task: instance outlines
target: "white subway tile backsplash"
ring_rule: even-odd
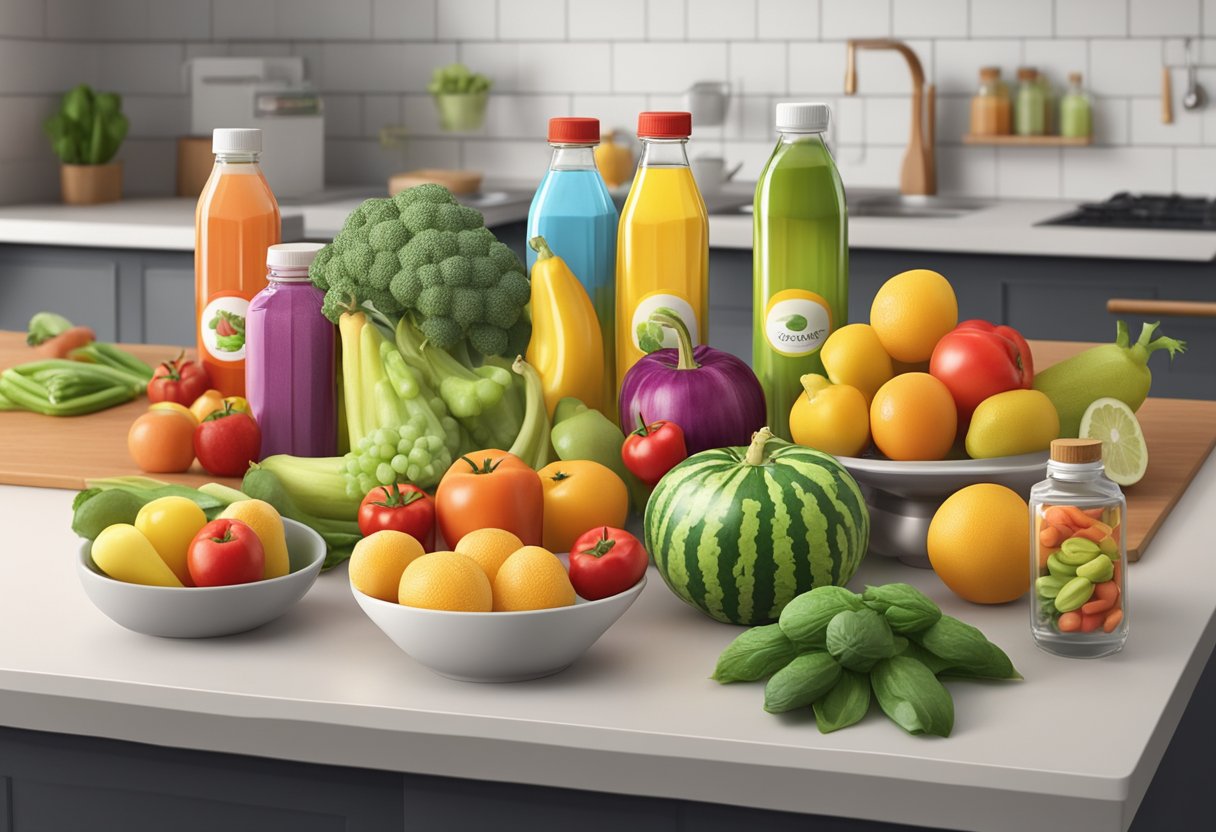
[[[1008,83],[1012,81],[1014,69],[1021,63],[1022,47],[1018,40],[947,40],[935,42],[934,59],[934,77],[939,93],[973,93],[978,85],[978,73],[981,66],[1000,66]]]
[[[459,143],[443,140],[412,139],[402,148],[382,148],[377,140],[369,139],[330,139],[325,144],[325,162],[327,183],[334,185],[386,185],[389,177],[395,173],[424,167],[459,168]]]
[[[613,90],[617,92],[647,92],[672,93],[681,92],[698,80],[725,80],[726,44],[714,43],[651,44],[647,43],[618,43],[613,46]]]
[[[379,138],[381,129],[387,126],[394,126],[402,124],[402,105],[401,96],[388,94],[378,95],[363,96],[361,119],[361,129],[357,135],[368,138]]]
[[[498,0],[498,39],[503,40],[564,40],[566,36],[566,0]]]
[[[229,40],[241,40],[273,38],[276,36],[276,15],[275,0],[212,0],[212,24],[213,36],[218,39]]]
[[[1127,145],[1130,141],[1130,99],[1095,96],[1093,100],[1092,116],[1095,145]]]
[[[805,40],[818,38],[819,32],[820,0],[759,0],[757,11],[757,37],[761,39],[792,40]]]
[[[613,63],[612,46],[606,43],[520,43],[518,57],[519,91],[542,92],[607,92],[613,89],[612,67]],[[640,48],[654,48],[639,43]]]
[[[285,41],[237,41],[229,45],[228,55],[234,57],[279,57],[293,55],[291,42]]]
[[[362,96],[351,94],[325,94],[323,100],[326,136],[336,138],[351,138],[359,136],[362,126]]]
[[[938,185],[938,193],[945,195],[966,195],[992,197],[997,195],[997,172],[996,147],[959,146],[940,148],[936,158]]]
[[[532,140],[542,144],[546,141],[549,118],[573,115],[568,95],[498,95],[491,96],[487,110],[485,129],[486,135],[497,138],[520,138]]]
[[[937,100],[937,142],[938,146],[960,144],[964,134],[970,132],[970,117],[971,95],[938,95]]]
[[[464,167],[475,170],[492,171],[495,177],[514,178],[539,183],[547,170],[551,153],[547,144],[542,141],[501,140],[495,141],[469,139],[464,141],[462,149]]]
[[[1200,12],[1201,0],[1134,0],[1130,0],[1130,35],[1135,36],[1150,36],[1173,35],[1198,37],[1200,33]]]
[[[904,152],[904,148],[890,147],[870,147],[850,145],[841,145],[835,151],[835,159],[846,189],[858,187],[879,187],[890,188],[898,183]]]
[[[140,44],[120,43],[106,43],[99,47],[99,71],[96,82],[103,88],[109,90],[118,90],[128,93],[155,93],[180,94],[185,92],[182,68],[185,55],[184,47],[179,44],[144,43]]]
[[[448,135],[441,129],[437,107],[433,98],[428,94],[407,94],[402,97],[402,124],[410,136],[438,137]],[[413,142],[415,138],[409,138],[407,142]]]
[[[1127,0],[1055,0],[1055,35],[1063,37],[1091,36],[1104,37],[1125,37],[1128,33],[1128,13]]]
[[[1207,36],[1216,35],[1216,0],[1203,0],[1202,12],[1203,30],[1203,35]]]
[[[437,0],[437,37],[441,40],[492,40],[496,37],[497,27],[497,9],[495,0]]]
[[[745,40],[756,37],[757,0],[687,0],[687,35],[690,40]]]
[[[864,143],[868,146],[880,146],[885,145],[902,147],[908,145],[911,123],[911,96],[891,97],[866,97],[865,102],[865,120]]]
[[[890,35],[891,29],[890,0],[821,0],[821,36],[825,39],[836,39],[882,37]]]
[[[176,180],[176,139],[135,139],[127,138],[115,157],[123,163],[123,193],[125,197],[132,197],[164,195],[173,191]]]
[[[845,44],[838,42],[789,44],[787,88],[791,94],[841,94],[844,90],[845,58]]]
[[[683,40],[686,35],[686,27],[685,4],[682,0],[647,0],[646,20],[647,26],[647,39],[652,40]]]
[[[44,0],[4,0],[0,5],[0,37],[41,37],[44,33]]]
[[[1216,197],[1216,148],[1179,148],[1175,151],[1176,181],[1176,190],[1182,194]]]
[[[1107,198],[1117,191],[1170,192],[1174,188],[1173,165],[1173,150],[1169,148],[1137,147],[1113,148],[1065,148],[1063,154],[1062,196],[1069,199],[1096,200]]]
[[[725,139],[730,140],[764,139],[774,141],[776,136],[774,107],[777,100],[784,100],[784,97],[774,97],[750,95],[733,95],[729,103],[727,114],[722,132]]]
[[[746,94],[763,93],[784,94],[787,88],[787,45],[783,43],[747,42],[729,43],[729,80],[736,91]]]
[[[1090,75],[1089,86],[1097,93],[1108,95],[1159,95],[1161,86],[1162,46],[1160,40],[1095,40],[1090,43]]]
[[[486,75],[493,83],[492,92],[507,92],[520,90],[520,76],[519,45],[512,43],[475,43],[463,43],[458,46],[458,59],[472,70]]]
[[[970,32],[972,37],[1051,36],[1053,31],[1053,0],[1018,0],[1014,2],[1007,0],[971,0],[970,15]]]
[[[996,149],[997,181],[997,196],[1004,198],[1057,198],[1061,196],[1062,178],[1062,154],[1060,148],[1042,147],[1001,147]]]
[[[754,180],[759,177],[773,152],[774,142],[770,141],[747,141],[727,140],[722,143],[721,153],[730,167],[742,163],[741,167],[735,178],[743,181]]]
[[[53,96],[0,96],[0,162],[35,158],[50,152],[50,142],[41,130],[42,123],[58,111],[58,99]]]
[[[568,21],[568,35],[571,40],[643,40],[646,32],[646,0],[616,0],[610,4],[599,0],[569,0],[567,5]]]
[[[424,91],[434,68],[456,61],[455,46],[448,44],[410,44],[406,45],[375,43],[327,43],[322,46],[321,88],[327,92],[395,92]]]
[[[827,140],[833,148],[844,145],[861,145],[865,127],[865,102],[861,97],[851,96],[827,101],[831,111]],[[775,118],[775,110],[770,114]]]
[[[1088,86],[1088,79],[1084,77],[1088,67],[1087,41],[1081,40],[1062,39],[1060,40],[1027,40],[1024,45],[1023,63],[1039,70],[1040,74],[1045,74],[1057,96],[1068,86],[1068,75],[1073,72],[1081,72],[1083,85]]]
[[[436,0],[372,0],[372,38],[379,40],[433,40],[436,36]]]
[[[96,79],[98,46],[88,44],[45,42],[30,40],[0,40],[0,94],[61,94],[86,79]]]
[[[1161,118],[1162,106],[1159,99],[1138,98],[1131,100],[1130,120],[1131,128],[1131,144],[1139,146],[1158,145],[1197,145],[1202,143],[1203,116],[1199,113],[1189,112],[1176,105],[1173,123],[1164,125]]]
[[[92,0],[47,0],[46,13],[47,36],[53,38],[66,38],[96,41],[101,40],[143,39],[149,36],[149,0],[109,0],[103,3]]]
[[[910,93],[912,89],[911,74],[907,61],[899,52],[892,50],[859,50],[856,55],[856,65],[859,93],[864,95],[902,93]],[[904,40],[906,44],[912,49],[921,65],[927,83],[931,83],[934,76],[934,49],[932,41]],[[843,90],[844,63],[843,58],[838,69]]]
[[[282,38],[328,40],[369,40],[372,36],[372,11],[371,0],[343,0],[339,3],[328,0],[276,0],[276,36]]]
[[[647,109],[646,97],[642,95],[577,95],[573,96],[570,115],[582,117],[594,117],[600,120],[602,134],[614,129],[619,132],[617,140],[623,142],[636,135],[637,114]]]
[[[54,201],[59,200],[59,164],[48,150],[45,156],[34,160],[25,159],[9,161],[0,161],[0,198],[7,203],[28,203]]]
[[[190,133],[190,102],[188,97],[177,95],[123,95],[123,110],[129,121],[129,136],[133,138],[176,138]]]
[[[150,0],[148,7],[148,33],[151,38],[157,40],[181,39],[188,40],[205,40],[211,37],[211,5],[193,0]]]
[[[966,37],[968,33],[969,10],[967,0],[892,0],[892,25],[893,35],[897,37]]]

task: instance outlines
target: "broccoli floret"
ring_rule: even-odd
[[[452,305],[452,289],[444,286],[434,286],[423,289],[418,299],[416,306],[421,313],[429,317],[442,317],[447,316],[451,313]]]
[[[369,287],[379,290],[387,290],[398,269],[397,259],[394,252],[381,251],[375,255],[373,262],[366,275],[366,283]]]
[[[324,316],[335,324],[343,313],[351,311],[349,298],[344,301],[337,292],[330,291],[325,294],[322,303],[322,312]]]
[[[506,351],[509,341],[507,331],[487,323],[475,323],[470,326],[468,332],[468,339],[470,344],[475,350],[483,355],[500,355]]]
[[[375,253],[365,242],[361,241],[343,250],[342,256],[343,265],[349,275],[362,277],[366,276],[375,258]]]
[[[420,328],[427,340],[444,349],[445,344],[450,345],[458,343],[461,339],[463,333],[453,319],[445,317],[428,317],[421,322]]]
[[[394,254],[409,242],[410,233],[397,217],[376,222],[371,228],[368,239],[371,248],[377,252],[390,252]]]
[[[458,251],[460,255],[469,258],[476,258],[488,255],[490,245],[496,240],[493,235],[488,229],[482,228],[467,230],[458,232],[457,237]]]
[[[511,327],[519,318],[522,312],[522,305],[513,303],[507,292],[501,286],[494,286],[484,292],[484,321],[489,324],[504,329]]]
[[[420,267],[416,270],[420,284],[424,289],[439,286],[443,284],[442,274],[438,266],[434,264],[427,264]]]
[[[463,327],[468,327],[472,324],[483,320],[484,312],[484,298],[483,293],[475,289],[466,287],[457,287],[452,290],[451,313],[456,322]]]
[[[472,281],[472,262],[466,257],[457,255],[445,259],[439,265],[439,270],[445,285],[453,287],[459,287],[468,286]]]
[[[472,263],[472,285],[477,288],[486,289],[497,285],[501,272],[490,257],[486,256],[474,257]]]
[[[511,303],[522,307],[530,301],[530,283],[521,272],[509,271],[502,275],[498,284]]]
[[[414,308],[423,288],[417,272],[407,272],[403,270],[396,274],[390,284],[389,289],[397,301],[405,308]]]

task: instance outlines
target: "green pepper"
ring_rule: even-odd
[[[626,438],[621,430],[598,410],[589,408],[577,398],[565,397],[558,402],[554,412],[554,423],[551,433],[551,440],[558,457],[563,460],[588,459],[604,465],[620,476],[629,488],[634,509],[640,513],[645,509],[649,494],[643,483],[626,468],[620,452]]]

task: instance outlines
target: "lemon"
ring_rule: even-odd
[[[227,506],[220,514],[220,518],[238,520],[250,526],[263,546],[265,555],[264,578],[269,579],[287,575],[290,571],[290,562],[282,519],[277,510],[267,502],[255,499],[237,501]]]
[[[576,595],[564,565],[554,554],[539,546],[526,546],[508,557],[498,571],[493,584],[493,610],[498,611],[518,611],[544,609],[574,605]]]
[[[1132,410],[1122,401],[1108,396],[1093,401],[1082,416],[1079,433],[1080,438],[1101,440],[1103,461],[1106,475],[1113,481],[1122,486],[1130,486],[1140,481],[1146,472],[1148,461],[1148,452],[1141,428]]]
[[[876,392],[894,375],[890,356],[885,351],[874,329],[868,325],[858,323],[845,326],[832,332],[821,348],[820,355],[826,374],[833,384],[855,387],[864,395],[867,405],[871,402]]]
[[[480,566],[467,556],[452,551],[442,551],[423,555],[410,562],[401,576],[398,593],[398,602],[403,605],[427,609],[466,612],[489,612],[492,608],[492,592],[489,580]]]
[[[871,307],[870,322],[884,349],[894,361],[906,364],[928,361],[941,337],[954,329],[958,322],[958,308],[956,296],[950,283],[939,273],[926,269],[915,269],[898,274],[886,281],[876,294]]]
[[[489,580],[493,582],[501,566],[506,559],[525,545],[513,532],[495,528],[483,528],[468,533],[455,545],[455,551],[472,559],[483,569]]]
[[[354,546],[349,565],[349,577],[353,586],[362,593],[385,601],[398,602],[400,580],[403,573],[410,564],[425,553],[422,544],[410,535],[396,530],[380,530],[362,539]]]
[[[982,401],[974,411],[965,441],[966,451],[971,458],[984,459],[1031,453],[1048,449],[1052,440],[1058,438],[1060,430],[1060,419],[1050,399],[1040,391],[1028,389],[1017,389],[996,394]]]
[[[982,604],[998,604],[1012,601],[1022,596],[1030,587],[1030,525],[1028,504],[1017,493],[1002,485],[984,483],[968,486],[951,495],[936,512],[930,524],[927,537],[927,550],[932,567],[949,589],[967,601]]]

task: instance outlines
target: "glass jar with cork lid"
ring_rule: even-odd
[[[980,82],[976,93],[971,100],[970,134],[982,136],[1007,135],[1011,132],[1011,103],[1006,85],[1000,80],[1000,67],[982,67],[979,72]]]
[[[1119,486],[1104,475],[1101,440],[1059,439],[1052,441],[1046,479],[1032,488],[1030,498],[1031,536],[1031,629],[1037,645],[1048,652],[1068,657],[1095,658],[1121,651],[1127,637],[1126,501]]]

